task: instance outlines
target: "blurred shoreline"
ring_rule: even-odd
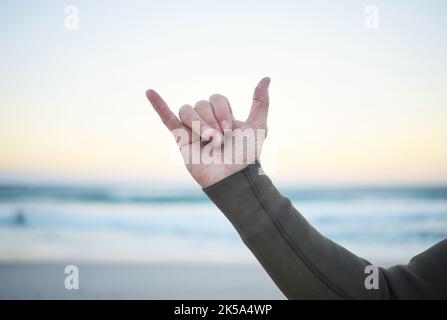
[[[101,188],[57,186],[4,186],[0,187],[0,299],[218,299],[280,299],[284,298],[240,238],[229,221],[202,193],[196,190],[120,187]],[[362,258],[382,267],[408,263],[410,258],[447,237],[447,187],[414,187],[384,188],[372,187],[368,188],[295,188],[283,190],[303,216],[320,232]],[[68,291],[64,287],[64,267],[69,264],[79,265],[81,290]]]
[[[138,188],[126,186],[114,187],[30,186],[0,185],[0,262],[71,261],[144,263],[250,263],[255,261],[227,219],[202,193],[194,189],[182,189]],[[324,235],[375,264],[387,266],[398,263],[407,263],[408,259],[447,237],[447,187],[361,187],[355,188],[292,188],[283,190],[303,216]]]

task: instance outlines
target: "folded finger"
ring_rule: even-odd
[[[215,94],[211,96],[209,100],[214,112],[214,114],[222,130],[223,131],[227,129],[232,129],[232,115],[230,109],[231,111],[227,98],[224,96],[219,94]]]

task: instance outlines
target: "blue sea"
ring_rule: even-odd
[[[164,263],[214,262],[223,263],[254,263],[254,259],[231,225],[199,189],[140,187],[87,187],[60,185],[51,186],[21,185],[0,185],[0,262],[72,261],[73,262]],[[295,188],[287,187],[280,190],[292,200],[295,206],[321,233],[373,263],[385,266],[400,263],[407,263],[411,257],[447,237],[447,187],[325,188]]]

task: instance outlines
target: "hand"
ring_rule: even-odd
[[[194,108],[189,105],[184,105],[179,112],[178,119],[158,93],[151,89],[145,92],[147,97],[165,125],[175,136],[187,168],[191,175],[203,188],[210,186],[256,161],[259,157],[263,141],[267,132],[267,119],[269,103],[268,88],[271,80],[267,77],[261,80],[255,89],[250,114],[245,122],[236,120],[227,98],[219,94],[212,95],[207,102],[203,100],[196,103]],[[252,137],[251,133],[255,136],[255,140],[246,139],[246,143],[239,143],[243,137]]]

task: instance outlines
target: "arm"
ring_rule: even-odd
[[[260,81],[255,90],[249,116],[245,122],[236,120],[227,99],[221,95],[212,95],[207,102],[203,100],[196,103],[194,108],[188,105],[183,106],[179,112],[179,119],[175,116],[166,103],[154,90],[148,90],[146,94],[151,103],[165,125],[175,136],[185,162],[186,167],[195,180],[201,185],[205,192],[233,224],[243,240],[286,296],[291,299],[383,299],[406,298],[447,298],[447,278],[444,273],[447,268],[447,240],[414,257],[407,266],[397,266],[387,269],[378,268],[379,288],[367,290],[365,286],[365,268],[371,264],[326,238],[313,228],[291,204],[289,200],[281,195],[267,176],[259,173],[260,167],[258,161],[262,144],[267,131],[267,118],[269,103],[268,89],[270,82],[270,78],[265,78]],[[261,139],[255,139],[253,143],[243,144],[241,149],[229,142],[237,139],[241,131],[246,132],[255,131],[254,136],[259,137],[258,133],[262,133]],[[204,161],[210,154],[223,156],[210,161]],[[233,156],[229,162],[224,157],[229,151]],[[196,149],[200,154],[193,154]]]
[[[412,259],[408,266],[396,266],[389,269],[378,268],[379,289],[367,290],[364,285],[366,276],[365,267],[371,264],[323,236],[309,224],[301,214],[293,207],[288,199],[280,194],[266,175],[260,173],[261,167],[256,163],[203,190],[232,223],[247,246],[253,253],[283,293],[290,299],[386,299],[403,298],[407,299],[426,298],[447,298],[447,283],[445,274],[447,267],[447,241],[442,242]]]

